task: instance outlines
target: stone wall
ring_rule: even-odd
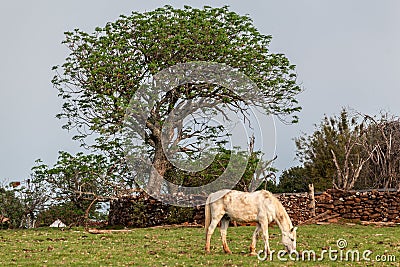
[[[391,222],[400,223],[400,192],[388,192],[375,190],[362,192],[358,191],[328,190],[316,197],[317,204],[316,209],[317,215],[326,212],[333,214],[338,214],[340,218],[360,220],[362,221]]]
[[[303,222],[308,220],[312,217],[311,214],[311,201],[307,193],[299,193],[297,194],[283,194],[275,195],[281,202],[285,208],[294,225],[297,225]]]
[[[375,190],[366,192],[333,190],[328,190],[315,196],[316,206],[316,217],[320,221],[331,218],[340,219],[339,218],[369,221],[396,222],[400,222],[400,192],[380,192]],[[168,224],[179,224],[183,223],[204,224],[204,206],[198,206],[194,208],[182,208],[166,205],[159,201],[145,195],[139,195],[135,197],[126,197],[112,202],[110,206],[109,225],[121,225],[133,227],[145,227]],[[307,193],[299,193],[295,194],[283,194],[275,195],[282,203],[294,224],[298,225],[304,222],[312,222],[313,220],[311,213],[311,201]],[[205,196],[198,196],[198,202],[205,198]]]
[[[129,227],[148,227],[166,224],[179,224],[183,223],[204,224],[204,206],[199,205],[193,208],[183,208],[167,205],[144,194],[140,194],[133,197],[132,196],[121,198],[110,203],[109,221],[109,225],[121,225]],[[293,222],[297,224],[310,218],[309,207],[310,202],[306,193],[304,194],[285,194],[277,195],[278,199],[282,202]],[[197,201],[204,203],[207,196],[197,196]]]

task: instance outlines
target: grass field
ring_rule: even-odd
[[[204,244],[204,228],[159,228],[133,229],[129,232],[106,234],[90,234],[79,228],[62,231],[58,229],[45,228],[30,230],[0,230],[0,266],[295,266],[376,266],[400,266],[400,227],[382,227],[340,224],[332,225],[310,225],[298,227],[298,251],[314,250],[316,254],[316,260],[306,258],[295,261],[290,260],[288,256],[283,257],[289,260],[282,263],[275,254],[272,261],[259,261],[256,256],[248,256],[248,249],[254,227],[229,227],[228,232],[228,242],[233,254],[227,255],[223,253],[218,230],[214,233],[212,241],[212,252],[208,256],[203,252]],[[280,232],[278,227],[270,227],[270,241],[271,249],[277,251],[283,249],[280,239]],[[328,252],[325,253],[322,261],[317,260],[321,255],[322,250],[338,250],[337,239],[346,239],[347,247],[343,248],[341,257],[339,252],[331,252],[332,259],[335,255],[339,258],[335,261],[330,260]],[[352,261],[351,251],[359,250],[360,262]],[[362,261],[362,253],[366,250],[370,250],[371,254],[367,255],[369,261]],[[260,240],[257,245],[257,251],[263,247]],[[344,256],[348,253],[348,262]],[[378,260],[387,260],[384,263]],[[355,260],[357,254],[353,254]]]

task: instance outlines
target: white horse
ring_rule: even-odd
[[[208,196],[205,208],[205,222],[206,240],[205,251],[209,254],[211,237],[219,221],[221,221],[221,225],[220,230],[223,248],[226,253],[231,253],[226,240],[227,229],[229,225],[229,219],[241,222],[258,222],[252,237],[252,242],[250,248],[250,255],[256,255],[255,249],[258,233],[262,230],[264,245],[264,252],[268,255],[271,253],[268,238],[268,224],[273,221],[277,223],[282,233],[282,243],[284,244],[286,251],[290,253],[296,251],[296,233],[297,227],[293,227],[292,223],[286,211],[278,199],[272,195],[269,191],[262,190],[249,193],[225,189],[211,194]]]

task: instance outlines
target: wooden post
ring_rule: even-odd
[[[314,192],[314,185],[312,184],[310,184],[308,185],[309,189],[309,197],[311,201],[310,206],[310,208],[311,216],[314,217],[316,216],[316,213],[315,208],[316,208]]]

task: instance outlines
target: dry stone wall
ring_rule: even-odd
[[[400,192],[388,192],[375,190],[362,192],[358,191],[329,190],[316,197],[317,202],[316,209],[317,214],[319,213],[328,212],[332,214],[339,214],[339,217],[347,219],[352,219],[364,221],[387,222],[391,222],[400,223]]]
[[[310,219],[311,217],[311,201],[307,193],[300,193],[296,194],[280,194],[275,196],[281,201],[293,223],[293,224],[297,225],[301,223]]]
[[[366,221],[383,222],[400,222],[400,192],[380,192],[376,190],[363,192],[354,191],[328,190],[325,192],[315,195],[316,207],[316,217],[312,217],[311,208],[311,201],[307,193],[287,194],[280,194],[276,196],[282,203],[294,224],[298,225],[304,222],[312,222],[317,216],[319,220],[333,218],[336,220],[340,218]],[[130,196],[113,201],[110,206],[109,221],[109,225],[120,225],[132,227],[145,227],[168,224],[179,224],[183,223],[200,224],[204,224],[204,206],[199,205],[193,208],[181,208],[167,205],[144,194],[141,194],[134,197]],[[206,196],[197,196],[195,201],[203,202]]]

